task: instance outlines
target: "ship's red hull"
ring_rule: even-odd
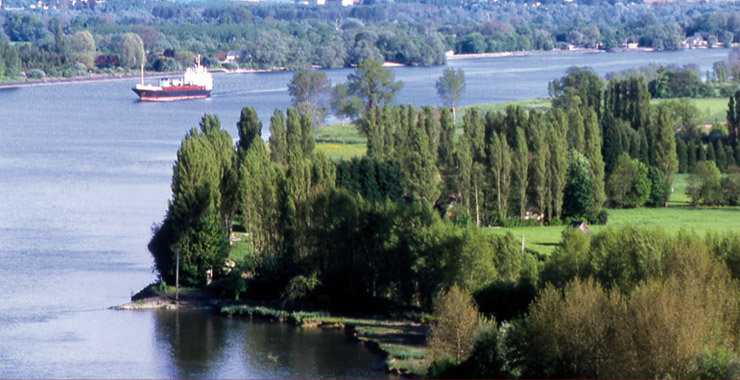
[[[192,99],[200,99],[207,98],[210,94],[211,90],[207,90],[204,86],[177,86],[175,87],[163,87],[160,89],[133,88],[132,90],[140,97],[140,101],[172,101]]]

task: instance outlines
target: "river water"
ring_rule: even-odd
[[[231,136],[237,136],[235,124],[242,106],[254,106],[265,123],[274,109],[289,107],[287,85],[292,73],[265,73],[257,74],[216,74],[214,91],[210,99],[168,103],[139,103],[131,90],[135,80],[29,87],[0,90],[0,327],[0,378],[374,378],[385,377],[378,357],[336,331],[302,330],[287,326],[228,319],[201,312],[111,311],[108,307],[128,302],[130,296],[154,280],[152,261],[146,248],[152,224],[162,220],[170,193],[171,168],[181,140],[206,112],[218,115]],[[589,65],[599,74],[652,63],[675,64],[696,63],[704,73],[714,62],[726,58],[728,50],[717,49],[658,53],[632,52],[626,53],[560,54],[450,61],[449,66],[464,69],[468,85],[461,106],[546,96],[546,82],[563,75],[568,66]],[[439,105],[434,86],[444,67],[393,69],[405,85],[397,100],[403,103]],[[326,71],[333,83],[343,82],[351,69]]]

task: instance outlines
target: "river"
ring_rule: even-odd
[[[237,136],[235,124],[242,106],[254,106],[265,123],[275,109],[289,107],[287,85],[292,73],[215,74],[215,89],[210,99],[168,103],[139,103],[131,89],[136,80],[65,84],[0,90],[0,285],[0,378],[383,378],[381,359],[336,331],[301,330],[293,327],[223,318],[203,312],[111,311],[108,307],[128,302],[130,296],[154,280],[151,257],[146,248],[152,224],[162,220],[170,193],[171,169],[181,140],[206,112],[218,115],[229,134]],[[546,82],[563,75],[568,66],[588,65],[600,74],[653,63],[697,63],[703,73],[728,55],[726,49],[652,53],[641,52],[574,54],[570,53],[451,61],[448,66],[464,69],[468,85],[461,106],[546,96]],[[403,103],[439,105],[434,86],[444,67],[406,67],[394,69],[397,78],[406,83],[397,100]],[[343,82],[351,69],[326,71],[333,83]]]

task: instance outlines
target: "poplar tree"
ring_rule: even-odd
[[[666,182],[666,188],[670,189],[676,172],[678,168],[678,160],[676,154],[676,149],[675,134],[673,128],[673,121],[667,109],[661,108],[658,115],[657,124],[654,130],[656,134],[654,142],[654,160],[655,166],[663,172]]]
[[[697,150],[696,146],[693,141],[689,141],[686,145],[687,157],[687,168],[686,172],[690,172],[694,170],[693,169],[696,163],[697,159]]]
[[[439,197],[438,178],[438,171],[435,164],[436,156],[430,149],[431,145],[425,129],[422,124],[409,129],[408,146],[403,163],[404,177],[404,182],[407,193],[417,200],[425,200],[433,205]]]
[[[620,129],[618,121],[609,114],[605,114],[604,120],[602,124],[603,134],[604,132],[603,139],[602,153],[605,166],[605,173],[608,175],[612,171],[615,166],[617,161],[623,150],[623,148]]]
[[[579,108],[573,108],[568,111],[568,127],[569,125],[567,136],[569,149],[574,149],[580,153],[584,153],[584,138],[585,132],[584,123],[584,119]]]
[[[531,143],[530,148],[532,156],[532,160],[530,164],[530,181],[535,197],[535,202],[538,212],[543,217],[539,220],[543,223],[547,207],[548,179],[548,163],[550,159],[550,152],[546,140],[547,131],[541,116],[538,112],[532,111],[530,114],[530,132],[528,136]]]
[[[456,172],[454,150],[454,135],[455,131],[452,114],[447,107],[441,109],[440,116],[440,127],[439,140],[437,152],[437,165],[441,172],[445,194],[449,194],[454,192]]]
[[[270,160],[270,156],[262,139],[255,139],[246,151],[239,167],[239,183],[240,209],[245,228],[250,237],[249,242],[254,252],[268,253],[277,251],[277,245],[279,238],[279,204],[277,183],[282,182],[280,176],[281,170]]]
[[[315,146],[315,139],[313,133],[313,123],[311,118],[308,115],[302,114],[300,116],[301,138],[301,145],[303,156],[304,158],[308,159],[312,157]]]
[[[689,163],[687,148],[687,146],[683,139],[679,139],[677,142],[677,148],[678,170],[679,173],[685,173],[688,171]]]
[[[239,140],[237,144],[238,157],[243,157],[255,139],[261,137],[262,124],[259,120],[258,115],[254,108],[250,107],[243,107],[241,111],[240,118],[237,124],[237,128],[239,136]]]
[[[517,132],[517,136],[516,140],[517,144],[513,153],[514,154],[513,163],[513,172],[516,183],[516,192],[519,204],[519,217],[523,219],[526,213],[528,178],[527,174],[529,165],[528,158],[528,152],[525,134],[523,128],[519,128]]]
[[[496,196],[498,213],[501,218],[505,219],[508,211],[508,198],[510,182],[512,162],[510,149],[505,136],[502,136],[497,133],[493,133],[490,144],[490,148],[489,165],[491,169],[493,182],[496,192]]]
[[[709,143],[707,144],[706,145],[706,160],[708,161],[712,161],[716,163],[716,159],[715,150],[713,144]]]
[[[726,155],[726,151],[723,145],[721,139],[717,144],[715,150],[715,161],[717,166],[722,173],[726,170],[727,164]]]
[[[485,127],[481,119],[480,114],[477,108],[474,107],[467,110],[463,116],[463,132],[468,138],[471,145],[474,160],[480,161],[484,159],[486,155],[485,150]]]
[[[584,137],[585,141],[584,152],[584,156],[588,159],[590,166],[592,183],[593,203],[594,211],[598,211],[604,203],[606,199],[605,188],[604,190],[605,183],[604,162],[601,153],[601,140],[600,131],[596,114],[593,110],[587,112],[584,122],[585,132]]]
[[[458,171],[457,180],[457,189],[458,199],[462,199],[462,203],[465,208],[466,213],[470,215],[470,184],[472,172],[473,161],[471,145],[467,136],[463,134],[457,141],[455,153],[455,160]]]
[[[271,118],[270,130],[271,134],[269,141],[270,153],[271,161],[282,165],[286,164],[287,160],[287,150],[286,133],[285,118],[283,112],[276,109]]]
[[[552,196],[552,206],[554,213],[557,218],[561,217],[563,197],[563,191],[565,186],[565,182],[567,170],[567,141],[565,135],[565,131],[559,129],[555,123],[548,131],[548,143],[551,155],[549,168],[550,188]]]

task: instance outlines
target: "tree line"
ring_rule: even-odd
[[[10,0],[5,2],[5,7],[25,6],[24,10],[0,11],[0,40],[13,42],[21,58],[21,71],[42,70],[46,76],[78,76],[92,70],[130,69],[121,38],[130,33],[138,36],[146,53],[147,69],[157,71],[175,71],[191,64],[192,55],[201,54],[204,63],[212,67],[221,67],[222,53],[238,52],[239,58],[226,64],[225,68],[283,69],[294,70],[316,66],[332,68],[353,66],[370,59],[425,66],[445,64],[445,52],[474,53],[560,49],[567,45],[605,49],[616,49],[628,42],[637,42],[642,46],[662,50],[683,49],[683,39],[690,37],[730,47],[740,34],[739,11],[733,3],[712,4],[692,3],[662,4],[660,8],[649,5],[599,2],[547,3],[536,6],[516,3],[458,3],[439,1],[424,4],[413,2],[366,2],[352,7],[261,4],[236,5],[225,3],[151,3],[136,1],[70,3],[66,1],[51,2],[48,10],[31,10],[28,3]],[[77,48],[64,46],[76,33],[88,31],[93,41]],[[89,54],[102,58],[90,66]],[[619,15],[615,19],[603,15]]]

